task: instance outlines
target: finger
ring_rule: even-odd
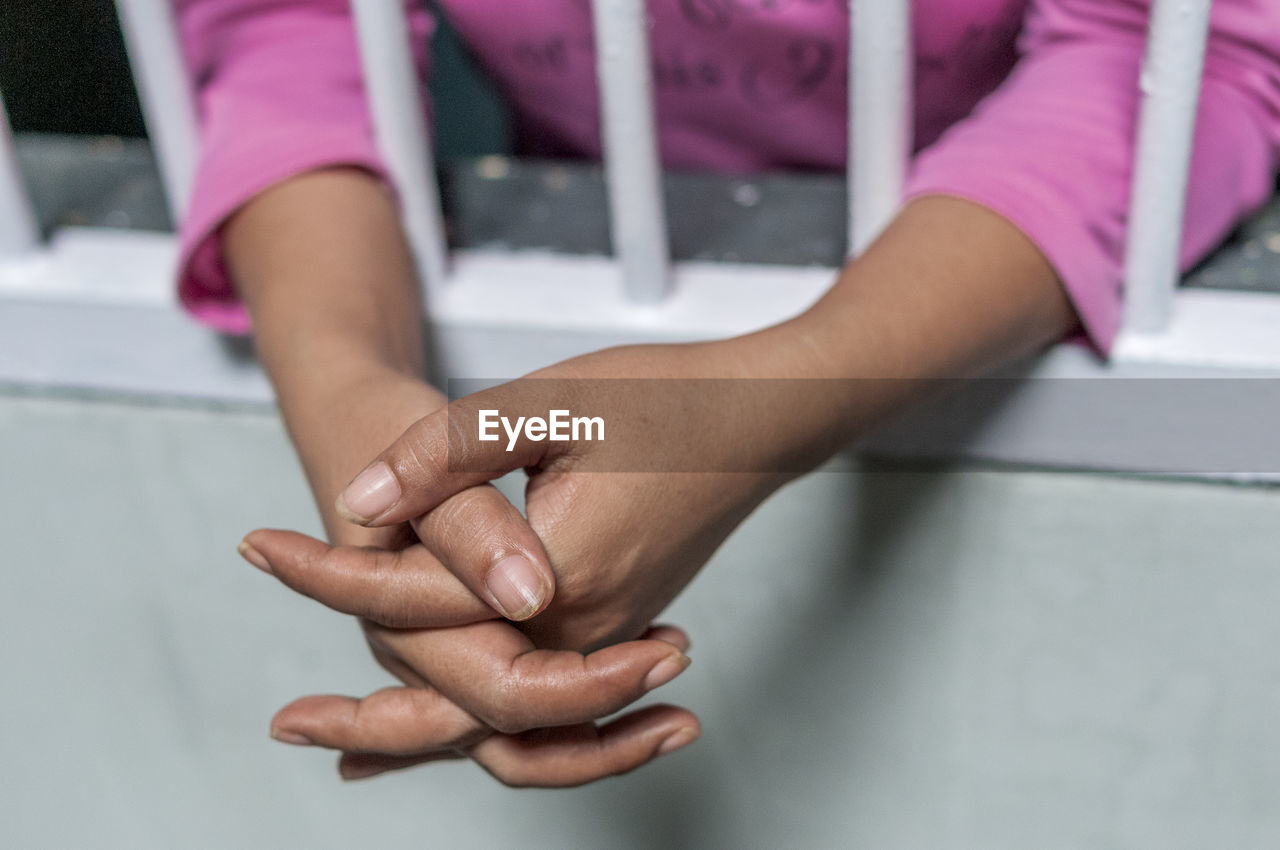
[[[339,758],[338,769],[340,776],[347,781],[351,781],[368,778],[389,772],[401,770],[431,762],[450,760],[465,760],[466,756],[454,750],[445,750],[414,756],[391,756],[369,753],[345,753]]]
[[[405,632],[368,627],[366,636],[403,660],[455,704],[498,731],[512,733],[540,727],[580,723],[614,713],[646,693],[671,681],[688,667],[690,660],[674,645],[662,640],[640,640],[609,646],[585,656],[576,652],[535,648],[527,638],[507,622],[490,621],[448,629]]]
[[[470,756],[502,783],[515,787],[569,787],[628,772],[656,758],[686,746],[701,735],[700,723],[691,712],[671,706],[652,706],[599,727],[592,723],[532,731],[516,735],[495,735],[484,739],[469,749]]]
[[[417,671],[378,639],[370,636],[369,643],[370,649],[380,666],[410,688],[432,689],[432,685]],[[661,640],[674,646],[682,652],[687,652],[690,645],[689,637],[677,627],[666,625],[653,626],[641,636],[640,640]],[[363,624],[367,632],[375,627],[366,620]]]
[[[429,628],[453,626],[493,618],[493,609],[471,591],[420,544],[397,551],[334,546],[292,531],[258,530],[250,533],[241,544],[241,555],[256,566],[276,576],[283,584],[340,612],[351,614],[394,628]]]
[[[376,637],[370,636],[369,647],[380,666],[408,687],[429,689],[433,686],[417,671]],[[674,646],[682,652],[687,653],[690,645],[689,637],[677,627],[666,625],[652,626],[641,636],[640,640],[661,640]],[[366,633],[377,626],[364,621]]]
[[[475,595],[483,599],[505,618],[518,621],[530,618],[545,608],[554,593],[554,575],[541,541],[522,514],[493,485],[485,484],[467,489],[449,498],[423,516],[413,520],[414,530],[427,549]]]
[[[527,732],[514,736],[494,734],[469,748],[469,755],[496,779],[510,786],[565,787],[579,785],[631,771],[656,758],[678,750],[698,739],[701,731],[698,719],[690,712],[670,706],[655,706],[631,714],[598,728],[592,723]],[[456,750],[441,750],[424,754],[397,756],[374,753],[344,753],[339,762],[339,774],[346,780],[362,779],[435,761],[461,759],[462,755]]]
[[[391,686],[359,699],[342,696],[310,696],[294,701],[277,712],[271,723],[271,737],[286,743],[320,746],[352,753],[374,753],[399,756],[415,756],[474,744],[491,732],[435,690]]]
[[[455,401],[417,421],[349,484],[336,501],[336,511],[348,521],[367,526],[387,525],[427,513],[449,497],[471,486],[486,483],[508,472],[538,465],[567,444],[528,439],[523,430],[512,440],[497,425],[481,438],[481,411],[489,411],[515,421],[523,415],[516,412],[540,409],[545,417],[547,406],[534,404],[533,391],[527,383],[515,382]]]
[[[420,674],[387,648],[369,639],[368,644],[375,659],[379,665],[398,680],[402,684],[412,688],[430,689],[431,685]],[[367,631],[369,627],[369,621],[361,621],[362,627]]]

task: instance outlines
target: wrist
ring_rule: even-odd
[[[300,391],[296,386],[289,391],[279,388],[280,409],[330,539],[356,545],[374,545],[373,532],[350,524],[338,517],[333,505],[338,494],[368,464],[412,424],[447,403],[445,396],[420,378],[380,365],[363,370],[348,366],[346,373],[319,382],[313,390]]]
[[[843,445],[852,407],[835,396],[846,391],[850,382],[834,380],[829,351],[824,348],[823,326],[811,316],[801,316],[754,333],[708,344],[713,347],[713,366],[703,374],[726,380],[716,382],[711,391],[720,396],[703,426],[711,432],[704,450],[712,457],[724,452],[730,453],[724,468],[764,473],[776,485],[822,464]]]
[[[789,449],[820,462],[843,445],[926,394],[940,381],[975,376],[1018,359],[1061,337],[1074,326],[1075,316],[1054,271],[1033,243],[1011,223],[981,206],[955,198],[927,197],[910,202],[866,252],[845,265],[832,288],[814,305],[798,317],[740,340],[744,360],[756,374],[804,379],[814,384],[808,392],[795,389]]]
[[[898,327],[860,311],[854,299],[827,298],[796,317],[752,334],[726,341],[729,356],[741,365],[745,377],[763,379],[761,392],[755,393],[759,440],[756,450],[762,467],[800,473],[816,468],[863,434],[922,394],[931,375],[917,363],[896,356]],[[868,274],[853,261],[842,270],[836,287],[849,286],[851,279]]]

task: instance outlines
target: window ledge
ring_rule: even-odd
[[[1280,399],[1269,389],[1280,384],[1280,294],[1183,290],[1177,296],[1174,324],[1166,335],[1122,338],[1112,362],[1104,362],[1082,345],[1064,343],[994,380],[955,396],[867,443],[872,450],[917,456],[962,458],[1063,468],[1148,472],[1176,471],[1217,478],[1278,480],[1273,421]],[[170,280],[177,249],[172,235],[69,227],[59,232],[45,252],[0,262],[0,382],[29,390],[99,394],[269,407],[272,391],[247,347],[198,326],[175,304]],[[677,265],[676,296],[655,308],[626,304],[615,267],[608,259],[533,252],[461,251],[455,257],[454,280],[430,296],[442,376],[512,378],[548,363],[610,345],[638,342],[683,341],[747,332],[802,311],[826,289],[834,272],[818,267],[743,266],[692,262]],[[1162,391],[1156,399],[1129,391],[1098,394],[1096,381],[1138,380]],[[1207,400],[1205,378],[1235,389],[1227,402]],[[1189,384],[1154,384],[1146,379],[1180,379]]]

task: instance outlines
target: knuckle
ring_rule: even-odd
[[[373,621],[388,628],[408,628],[411,624],[411,618],[408,604],[389,593],[383,593],[378,597],[367,601],[363,609],[357,614],[362,618]]]
[[[447,468],[449,472],[488,473],[498,471],[501,464],[494,456],[493,447],[499,445],[502,441],[491,443],[480,441],[478,427],[481,409],[504,406],[495,400],[488,400],[474,396],[451,403],[449,407],[446,431],[445,445],[440,448],[447,453]]]
[[[432,453],[430,445],[418,440],[411,440],[402,444],[400,454],[393,465],[400,479],[414,480],[428,470]]]
[[[501,518],[496,511],[490,488],[486,486],[469,488],[452,496],[440,504],[423,519],[422,531],[434,543],[452,553],[470,553],[482,539],[500,527],[498,522]]]
[[[424,477],[433,478],[436,469],[442,465],[440,458],[447,457],[443,452],[448,448],[447,429],[442,428],[437,416],[429,415],[416,423],[402,436],[393,449],[390,463],[401,480],[418,481]]]
[[[369,725],[365,700],[360,700],[355,703],[349,716],[346,721],[348,735],[355,741],[363,741],[367,739],[369,731]]]
[[[474,448],[470,441],[470,430],[467,425],[469,419],[468,414],[457,410],[451,410],[448,419],[447,435],[445,439],[444,451],[448,470],[453,471],[464,471],[470,468],[473,460]]]
[[[517,734],[529,728],[522,710],[522,705],[525,701],[521,699],[517,688],[504,681],[496,689],[493,697],[484,709],[481,718],[486,724],[496,731],[505,734]]]
[[[341,574],[343,567],[343,553],[340,548],[327,547],[322,550],[307,552],[295,558],[279,559],[275,571],[280,580],[298,590],[313,591],[322,590],[326,579]]]
[[[360,615],[387,628],[409,628],[416,625],[416,612],[412,593],[406,592],[399,575],[394,568],[396,559],[394,553],[379,552],[372,577],[372,590],[365,601],[365,609]]]
[[[327,745],[350,752],[365,752],[380,748],[385,745],[386,722],[379,715],[377,700],[380,692],[376,692],[364,698],[352,700],[340,711],[332,713],[328,719]]]
[[[305,583],[307,577],[314,575],[323,567],[326,552],[317,552],[307,547],[300,550],[273,551],[270,560],[272,574],[279,580],[291,587]]]
[[[339,570],[343,568],[348,555],[348,550],[340,546],[330,546],[322,549],[318,549],[307,552],[304,556],[299,559],[302,567],[308,570],[324,571]]]

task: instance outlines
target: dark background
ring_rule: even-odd
[[[0,45],[4,45],[0,66],[0,84],[15,131],[85,133],[142,136],[145,132],[112,0],[0,0]]]
[[[112,0],[0,0],[0,85],[16,132],[97,134],[145,136],[145,128]],[[479,73],[468,55],[448,26],[441,26],[433,43],[433,75],[431,87],[438,117],[437,142],[439,155],[445,159],[509,151],[509,132],[501,101]]]

